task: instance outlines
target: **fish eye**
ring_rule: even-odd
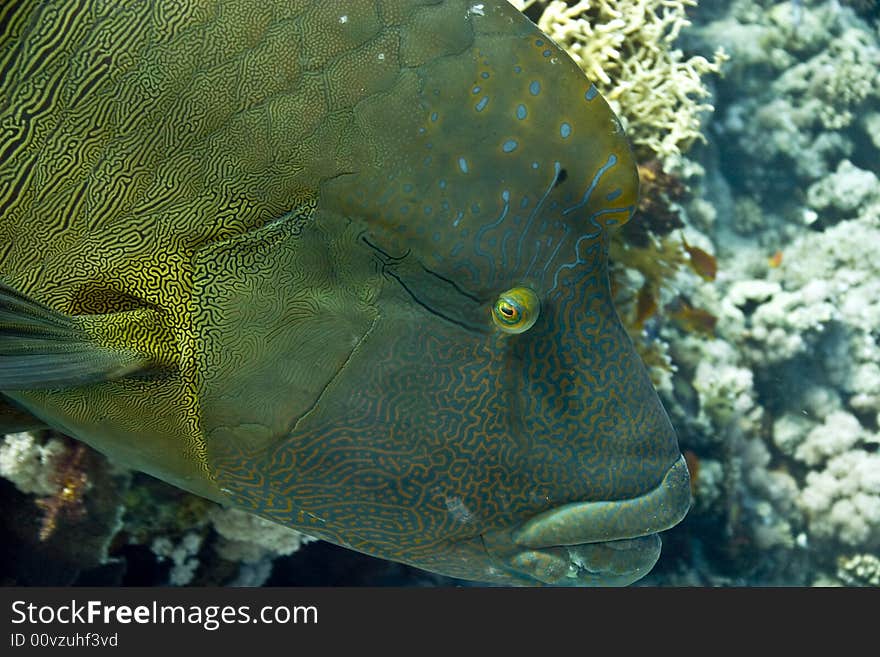
[[[524,332],[531,328],[538,318],[540,311],[540,302],[536,293],[528,287],[516,287],[501,293],[492,308],[492,318],[496,326],[505,333],[516,334]]]

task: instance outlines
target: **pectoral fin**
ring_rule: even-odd
[[[92,328],[102,323],[102,317],[112,320],[114,316],[71,316],[60,313],[18,292],[0,281],[0,390],[42,389],[80,386],[121,377],[151,366],[150,357],[136,351],[109,347],[100,340]],[[116,313],[118,317],[127,313]]]

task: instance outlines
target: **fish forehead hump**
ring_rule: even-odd
[[[590,245],[600,241],[603,226],[623,223],[632,215],[638,194],[638,179],[628,142],[614,113],[572,60],[508,3],[465,4],[450,10],[451,4],[422,8],[403,30],[398,56],[403,66],[393,86],[359,103],[354,112],[354,128],[375,154],[367,167],[329,181],[322,187],[327,203],[345,213],[365,217],[377,242],[393,251],[413,250],[423,262],[479,296],[494,293],[508,281],[528,283],[544,294],[560,284],[559,274],[583,262]],[[445,24],[458,37],[454,44],[419,35],[442,31]]]

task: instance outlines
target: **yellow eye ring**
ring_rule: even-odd
[[[540,313],[540,302],[538,296],[528,287],[515,287],[499,295],[492,308],[492,319],[496,326],[505,333],[516,334],[524,332],[531,328],[535,323]]]

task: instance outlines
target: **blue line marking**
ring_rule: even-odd
[[[502,144],[502,149],[505,153],[509,153],[513,151],[517,148],[518,144],[516,140],[510,139],[506,141]]]
[[[521,232],[519,240],[517,244],[517,252],[516,267],[518,268],[520,263],[522,252],[522,246],[525,239],[534,220],[553,188],[559,175],[561,168],[560,162],[556,161],[554,164],[554,174],[546,190],[535,206],[530,214],[525,226]]]
[[[476,233],[474,241],[475,248],[474,250],[475,254],[480,255],[488,259],[492,270],[492,278],[494,281],[495,275],[495,265],[494,258],[488,253],[484,251],[480,245],[480,242],[484,234],[488,231],[499,226],[503,222],[509,211],[509,203],[510,195],[508,190],[503,190],[501,194],[504,206],[500,215],[496,221],[490,224],[485,225]]]
[[[585,94],[585,99],[588,101],[592,101],[598,94],[598,90],[593,83],[590,87]]]
[[[597,172],[588,188],[584,194],[581,201],[573,206],[563,210],[562,214],[566,215],[577,209],[583,207],[589,200],[591,195],[595,189],[599,182],[601,177],[611,168],[616,165],[617,161],[616,155],[611,154],[606,162]]]
[[[465,158],[461,156],[458,160],[458,164],[460,169],[463,173],[468,173],[468,164]]]
[[[520,120],[524,120],[527,116],[527,107],[523,104],[519,104],[516,110],[516,117]]]
[[[489,101],[489,100],[488,96],[484,96],[475,106],[475,110],[479,112],[480,112],[485,108]]]
[[[541,86],[539,81],[535,80],[530,83],[529,87],[529,91],[531,95],[536,96],[540,93]]]

